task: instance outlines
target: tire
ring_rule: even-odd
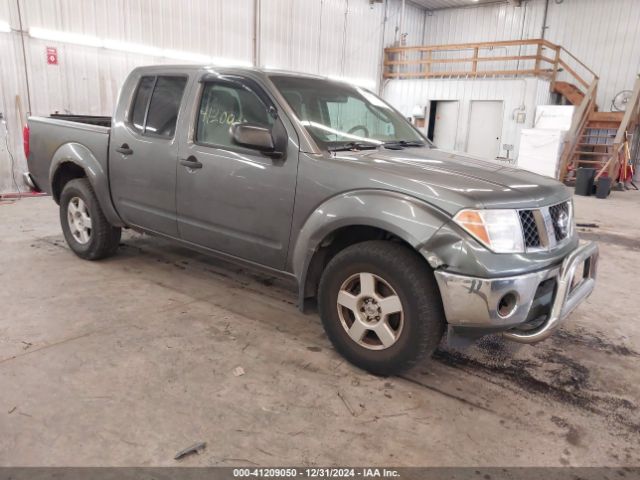
[[[64,187],[60,197],[60,220],[65,240],[73,252],[81,258],[89,260],[98,260],[113,255],[117,250],[121,236],[121,229],[111,225],[106,219],[88,179],[80,178],[69,181]],[[71,220],[71,216],[76,220]]]
[[[338,352],[355,365],[376,375],[391,375],[401,373],[432,354],[441,341],[446,322],[438,287],[432,271],[418,253],[403,245],[389,241],[366,241],[349,247],[337,254],[327,265],[322,275],[318,292],[320,314],[325,331]],[[372,285],[375,295],[369,295]],[[400,312],[385,314],[401,308]]]

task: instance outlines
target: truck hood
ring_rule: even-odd
[[[400,191],[433,204],[452,215],[462,208],[534,208],[561,202],[570,198],[570,191],[561,183],[551,178],[538,175],[498,161],[485,160],[470,156],[426,147],[422,148],[409,147],[402,150],[389,150],[384,148],[354,152],[340,152],[336,154],[335,159],[342,162],[357,164],[358,170],[367,169],[367,187]]]

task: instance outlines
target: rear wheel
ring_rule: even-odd
[[[430,356],[438,345],[444,332],[445,319],[438,288],[433,273],[423,259],[414,251],[403,245],[387,241],[367,241],[347,248],[335,256],[329,263],[323,273],[319,289],[319,308],[324,327],[335,348],[352,363],[375,374],[388,375],[398,373],[409,368],[425,357]]]
[[[68,244],[72,251],[82,258],[90,260],[98,260],[114,254],[117,249],[121,235],[121,229],[113,226],[107,221],[90,184],[86,177],[69,181],[64,187],[60,197],[60,219],[63,233]]]

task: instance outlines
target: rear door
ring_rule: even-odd
[[[287,118],[274,118],[270,110],[276,104],[265,105],[272,100],[256,82],[236,77],[236,81],[208,80],[200,82],[193,113],[193,124],[189,137],[180,150],[177,178],[177,212],[180,235],[186,241],[250,261],[278,269],[284,269],[289,239],[296,183],[298,156],[297,138]],[[289,132],[286,159],[272,158],[258,151],[236,145],[231,138],[230,127],[236,122],[247,122],[270,128],[278,122]]]
[[[123,121],[114,122],[111,132],[109,155],[109,174],[113,202],[118,212],[126,223],[174,237],[178,237],[175,201],[178,146],[175,135],[181,103],[188,81],[187,75],[142,75],[138,80],[135,93]]]

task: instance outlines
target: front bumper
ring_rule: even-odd
[[[506,338],[521,343],[534,343],[546,339],[579,304],[590,295],[594,288],[598,258],[598,248],[595,243],[589,242],[579,246],[564,259],[561,265],[541,271],[517,276],[489,279],[463,276],[442,271],[435,272],[441,294],[446,317],[449,325],[458,328],[491,331],[502,331]]]

